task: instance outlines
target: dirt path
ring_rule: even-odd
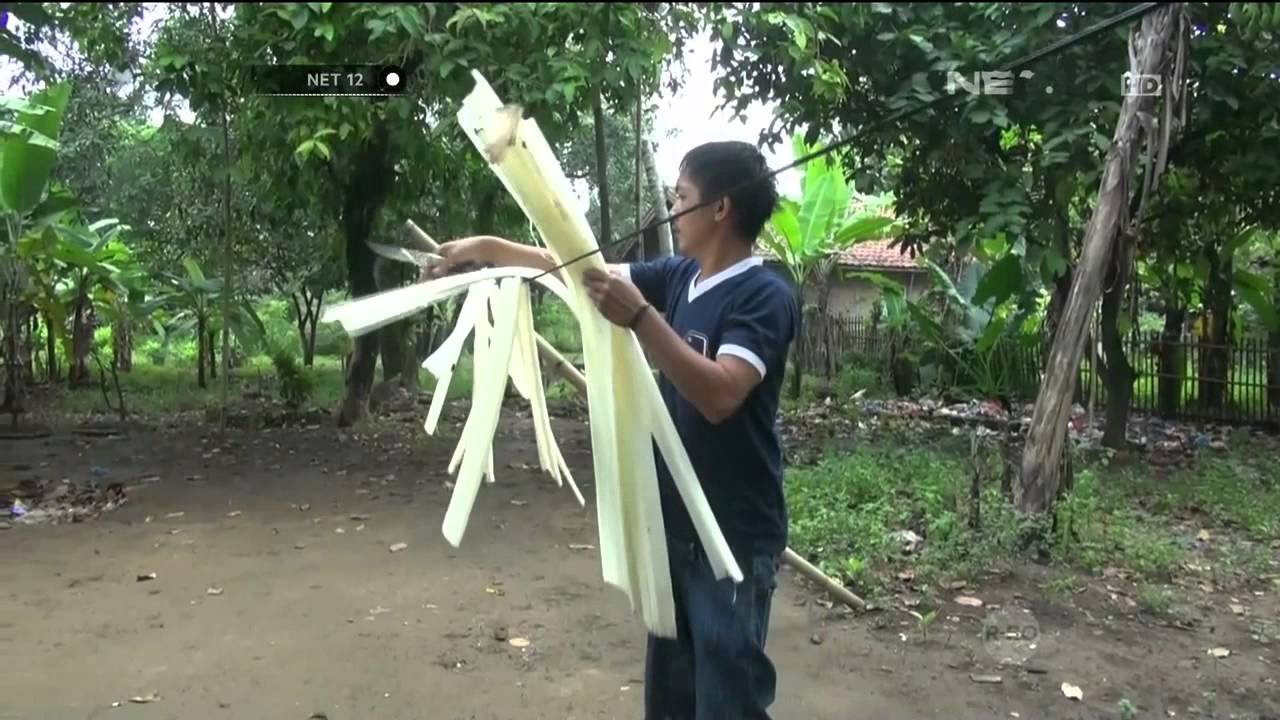
[[[179,430],[93,440],[66,435],[1,444],[0,489],[30,476],[87,480],[90,466],[106,467],[110,479],[135,485],[128,504],[91,523],[0,530],[0,718],[182,718],[355,718],[443,720],[641,718],[643,632],[621,595],[603,586],[596,551],[569,547],[596,544],[588,440],[581,423],[562,423],[559,437],[589,503],[584,510],[548,478],[517,467],[536,458],[529,433],[508,419],[497,458],[498,484],[483,486],[462,547],[453,551],[438,531],[449,496],[442,482],[454,438],[355,440],[329,428],[233,435],[225,446],[199,431]],[[1275,646],[1251,639],[1250,619],[1215,614],[1193,631],[1148,628],[1133,621],[1106,622],[1106,607],[1081,618],[1038,600],[1035,587],[1008,583],[983,590],[988,603],[1028,597],[1042,634],[1027,671],[999,667],[979,636],[984,610],[950,605],[922,645],[913,619],[895,610],[855,618],[827,608],[787,570],[776,603],[769,644],[782,683],[774,718],[818,720],[956,718],[1118,718],[1117,702],[1128,697],[1144,717],[1260,718],[1280,715]],[[1273,596],[1249,597],[1251,616],[1275,614]],[[1084,688],[1083,703],[1062,697],[1063,680]],[[1215,663],[1206,648],[1230,646],[1233,656]],[[999,685],[973,683],[969,675],[1002,675]],[[152,704],[131,704],[131,696],[159,694]],[[509,638],[528,638],[528,648],[513,647]]]

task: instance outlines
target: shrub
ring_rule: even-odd
[[[280,394],[283,401],[292,409],[298,409],[309,400],[313,391],[313,383],[311,377],[300,365],[294,355],[286,350],[280,349],[273,354],[272,361],[274,366]]]

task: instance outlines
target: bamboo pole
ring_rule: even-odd
[[[828,592],[831,596],[851,608],[859,610],[867,608],[866,602],[787,547],[782,554],[782,561]],[[542,337],[537,335],[537,342],[540,355],[556,373],[585,397],[587,393],[587,381],[584,374]],[[405,224],[406,230],[426,251],[439,252],[439,246],[435,241],[408,219]]]

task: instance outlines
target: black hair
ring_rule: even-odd
[[[690,151],[681,162],[680,172],[697,186],[703,203],[727,195],[730,199],[731,219],[737,230],[753,244],[779,203],[776,182],[762,153],[752,144],[736,141],[722,141],[703,144]]]

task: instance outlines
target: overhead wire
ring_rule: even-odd
[[[899,110],[865,126],[858,132],[853,133],[818,150],[809,153],[780,168],[773,170],[761,177],[745,181],[713,197],[602,244],[595,249],[572,258],[526,280],[530,282],[546,275],[554,273],[604,250],[640,236],[649,231],[665,224],[673,223],[679,218],[713,205],[733,194],[841,149],[882,127],[930,109],[953,99],[956,94],[944,94],[910,108]],[[1090,38],[1134,19],[1140,18],[1169,2],[1150,2],[1137,5],[1099,22],[1079,32],[1054,42],[1015,61],[998,68],[998,72],[1011,73],[1066,50]]]

